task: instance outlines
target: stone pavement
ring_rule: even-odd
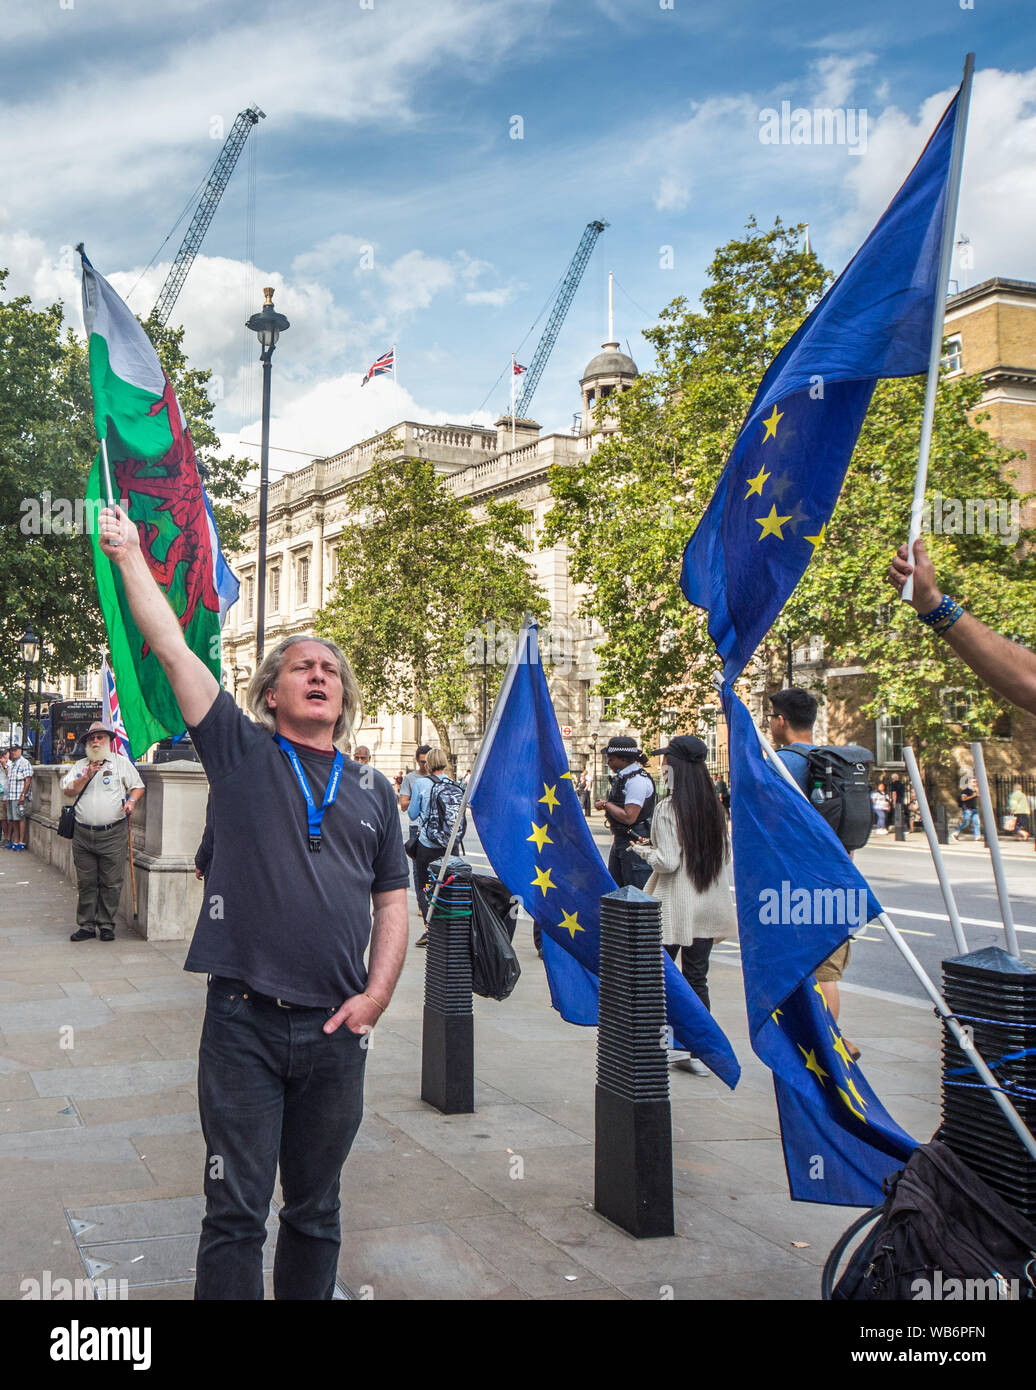
[[[817,1299],[824,1257],[857,1211],[792,1203],[787,1195],[771,1081],[748,1047],[739,969],[718,950],[711,976],[715,1012],[743,1062],[744,1078],[733,1094],[716,1079],[672,1073],[676,1237],[637,1242],[592,1211],[595,1030],[566,1026],[552,1009],[527,925],[516,936],[524,975],[506,1003],[475,999],[476,1113],[445,1117],[419,1100],[424,952],[411,949],[391,1010],[376,1030],[368,1062],[366,1117],[343,1176],[341,1281],[349,1290],[374,1299]],[[29,853],[0,860],[0,1299],[21,1299],[26,1279],[128,1280],[130,1298],[191,1298],[204,1157],[193,1085],[206,982],[182,971],[185,943],[144,942],[121,930],[113,943],[73,943],[74,885]],[[923,1141],[937,1126],[939,1028],[925,1005],[847,988],[842,1005],[846,1031],[863,1048],[865,1073],[897,1120]]]

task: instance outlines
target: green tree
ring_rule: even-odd
[[[713,492],[759,382],[769,363],[820,297],[830,276],[811,252],[800,250],[802,227],[783,227],[779,218],[767,233],[750,220],[745,236],[718,250],[697,312],[677,298],[645,335],[657,350],[657,367],[608,404],[620,426],[581,466],[551,470],[553,505],[545,530],[547,541],[568,540],[572,577],[590,586],[582,611],[598,620],[608,635],[598,648],[602,691],[619,696],[628,719],[651,731],[667,723],[673,710],[692,727],[704,706],[716,701],[710,678],[719,665],[701,612],[686,603],[678,586],[682,553]],[[868,713],[887,711],[903,718],[910,738],[935,751],[960,739],[943,712],[942,687],[965,691],[971,736],[987,735],[1000,707],[967,668],[935,641],[884,582],[890,555],[906,535],[917,455],[923,380],[879,382],[825,541],[759,652],[760,667],[778,684],[786,643],[820,636],[829,662],[865,664],[870,677]],[[1030,642],[1036,640],[1036,616],[1024,600],[1034,565],[1024,530],[1015,542],[987,534],[932,536],[932,549],[942,584],[969,599],[977,616]],[[971,418],[981,385],[971,379],[941,382],[929,474],[929,495],[1019,501],[1008,465],[1011,459]]]
[[[530,513],[513,502],[487,502],[484,521],[476,518],[468,504],[454,495],[427,459],[393,457],[390,445],[380,451],[372,467],[350,492],[351,505],[360,519],[343,530],[339,552],[339,569],[332,595],[315,622],[316,632],[339,643],[353,664],[366,705],[397,712],[425,711],[435,728],[438,743],[452,760],[448,724],[462,714],[473,697],[478,628],[487,617],[501,627],[517,628],[527,610],[544,619],[550,608],[522,555],[530,549],[521,529],[532,519]],[[495,686],[500,668],[489,667]]]

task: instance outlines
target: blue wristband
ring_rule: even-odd
[[[963,615],[964,609],[957,601],[944,594],[939,605],[928,613],[918,615],[921,621],[932,628],[938,635],[942,635]]]

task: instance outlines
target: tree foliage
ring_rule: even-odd
[[[424,710],[435,728],[438,743],[451,756],[448,725],[470,705],[475,691],[472,636],[487,617],[501,627],[517,628],[527,610],[544,619],[550,609],[522,554],[531,548],[522,531],[531,514],[513,502],[487,502],[483,521],[445,485],[429,460],[394,457],[391,444],[381,449],[371,469],[355,486],[349,499],[359,519],[343,531],[339,551],[339,570],[331,596],[316,621],[316,632],[339,642],[355,669],[367,706],[400,712]],[[496,684],[500,671],[490,666],[490,677]]]
[[[701,612],[687,604],[678,586],[683,549],[706,507],[766,367],[821,296],[830,277],[812,252],[800,249],[802,228],[777,221],[764,233],[750,220],[745,236],[720,248],[710,266],[699,312],[676,298],[645,335],[656,349],[657,367],[607,404],[620,426],[583,465],[551,469],[553,504],[545,530],[547,542],[568,541],[572,577],[589,587],[581,611],[597,619],[608,635],[598,648],[601,691],[619,696],[627,719],[650,731],[678,721],[693,728],[704,705],[716,702],[710,678],[719,665]],[[884,578],[891,555],[906,536],[919,440],[923,379],[879,383],[826,538],[759,652],[755,671],[779,686],[786,644],[821,637],[829,663],[866,665],[870,714],[887,711],[902,718],[909,737],[934,750],[960,741],[960,730],[944,718],[943,688],[964,690],[971,706],[967,731],[973,738],[988,734],[1000,707],[979,681],[898,602]],[[961,533],[929,537],[941,584],[992,626],[1036,642],[1036,617],[1025,595],[1035,573],[1028,532],[1016,537]],[[929,474],[929,496],[1018,501],[1008,453],[980,428],[973,412],[981,391],[980,381],[958,378],[940,382]]]

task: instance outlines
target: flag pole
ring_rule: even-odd
[[[510,408],[511,422],[511,449],[514,450],[515,446],[515,402],[514,389],[515,367],[515,356],[513,352],[511,355],[512,369],[511,373],[510,394],[511,410]]]
[[[974,742],[970,746],[979,792],[982,824],[992,865],[1008,951],[1014,958],[1021,960],[999,844],[994,810],[991,799],[981,743]]]
[[[964,145],[971,91],[975,55],[969,52],[966,56],[955,120],[947,182],[938,275],[918,460],[910,517],[907,558],[910,565],[914,564],[914,544],[920,538],[936,395],[941,363],[946,296],[962,174]],[[909,600],[913,593],[913,577],[911,573],[900,594],[903,600]]]
[[[940,992],[886,913],[882,911],[877,918],[930,999],[942,1021],[948,1028],[961,1050],[971,1058],[974,1067],[1027,1152],[1036,1160],[1036,1141],[977,1049],[971,1036],[965,1032]],[[756,724],[752,721],[763,751],[779,774],[802,796],[807,796]],[[723,685],[722,679],[715,675],[714,682],[720,690]]]
[[[428,919],[432,915],[445,872],[445,866],[451,856],[459,828],[490,752],[500,724],[517,669],[521,662],[520,653],[524,652],[532,622],[532,614],[526,612],[508,667],[493,705],[493,711],[487,728],[482,738],[471,775],[464,791],[461,804],[446,847],[443,851],[440,872],[436,879],[433,895],[428,904]]]
[[[392,346],[393,364],[393,378],[394,384],[398,384],[397,365],[397,346],[394,342]]]
[[[968,947],[952,888],[947,875],[942,853],[914,751],[911,747],[904,747],[903,754],[913,788],[917,798],[922,820],[957,950],[961,954],[967,954]]]

